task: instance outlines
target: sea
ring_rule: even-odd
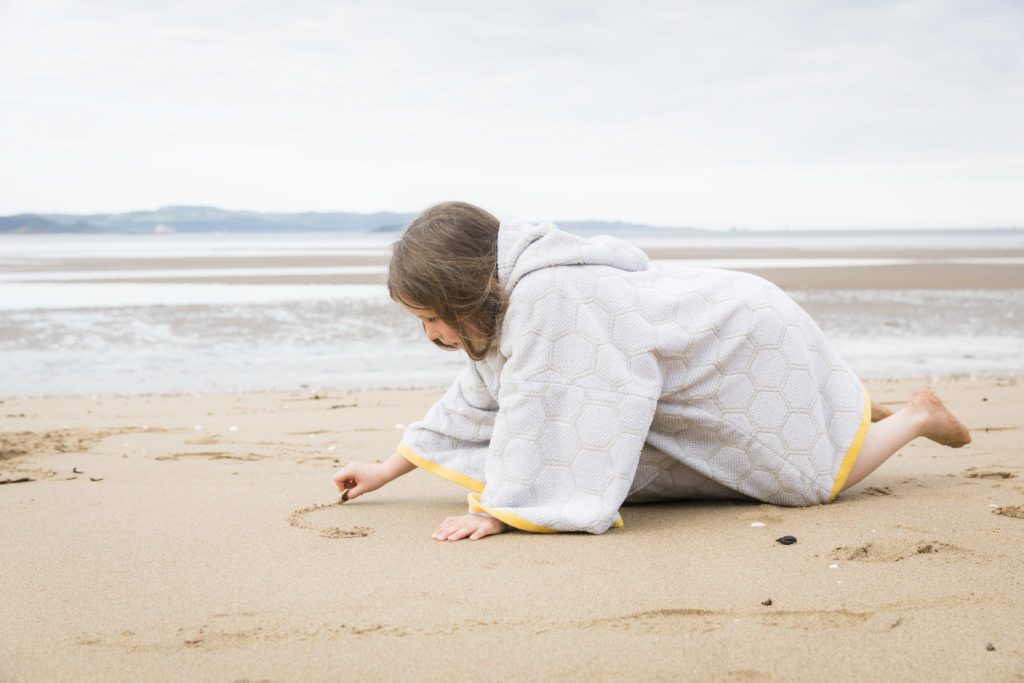
[[[441,386],[450,382],[466,361],[462,354],[441,351],[426,341],[416,321],[391,302],[382,284],[326,284],[301,280],[326,276],[380,276],[387,256],[394,234],[181,233],[153,235],[96,234],[0,235],[0,396],[85,395],[230,392],[258,390],[288,390],[324,394],[348,389]],[[969,289],[949,288],[795,290],[789,293],[808,310],[856,372],[865,378],[1024,374],[1024,289]],[[997,263],[1023,267],[1023,230],[932,231],[678,233],[649,231],[618,235],[644,248],[694,250],[694,258],[672,260],[690,265],[745,269],[827,267],[831,268],[918,263]],[[777,252],[795,249],[830,252],[827,258],[779,258]],[[311,257],[338,257],[340,266],[295,266]],[[743,250],[743,258],[700,257],[700,250]],[[257,259],[261,265],[238,266],[246,259]],[[862,251],[884,251],[884,256],[863,255]]]

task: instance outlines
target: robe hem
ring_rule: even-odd
[[[404,443],[400,443],[396,449],[399,454],[414,465],[426,470],[435,475],[466,487],[478,493],[482,493],[485,488],[484,484],[466,475],[424,458],[407,447]]]
[[[842,461],[838,470],[832,490],[827,502],[833,501],[842,490],[850,472],[861,450],[871,423],[871,402],[866,389],[862,387],[864,398],[864,407],[860,425],[854,436],[853,440]]]
[[[483,512],[511,526],[521,530],[537,533],[559,533],[559,530],[537,525],[507,510],[487,508],[481,504],[479,494],[471,494],[467,496],[470,512]],[[610,528],[619,528],[624,526],[621,514]]]

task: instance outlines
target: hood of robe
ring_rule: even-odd
[[[632,272],[646,270],[649,266],[649,258],[640,249],[621,240],[607,236],[585,238],[559,230],[553,223],[534,225],[515,219],[506,219],[501,222],[498,238],[498,278],[509,293],[523,277],[540,269],[573,265],[601,265]]]

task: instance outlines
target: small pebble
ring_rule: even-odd
[[[995,651],[995,649],[996,649],[992,643],[988,643],[986,646],[986,650],[991,651]]]
[[[761,602],[762,605],[766,606],[770,606],[774,603],[773,602],[771,598]]]
[[[779,543],[785,545],[790,545],[795,543],[798,541],[794,536],[788,535],[775,539]]]
[[[762,527],[766,526],[764,523],[760,522],[753,522],[752,524],[751,522],[751,527]]]
[[[839,565],[837,564],[832,564],[828,566],[831,569],[838,569]]]

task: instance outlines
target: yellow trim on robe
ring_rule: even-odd
[[[473,512],[483,512],[513,527],[526,531],[538,533],[558,533],[558,530],[552,529],[534,524],[515,514],[506,510],[494,510],[484,507],[480,502],[480,498],[479,494],[471,494],[467,496],[469,505],[469,509]],[[620,515],[615,523],[611,524],[612,528],[624,527],[623,521]]]
[[[433,474],[466,487],[478,493],[482,493],[485,487],[483,483],[461,473],[425,459],[414,452],[403,444],[399,444],[396,451],[411,463]]]
[[[420,456],[400,442],[396,449],[399,454],[414,465],[445,479],[452,481],[476,492],[475,494],[468,494],[469,507],[471,511],[486,513],[499,520],[509,525],[522,530],[539,533],[555,533],[559,531],[534,524],[515,514],[506,510],[490,510],[481,504],[479,498],[485,487],[484,484],[466,475],[428,460]],[[620,515],[610,527],[615,528],[623,527],[624,523]]]
[[[842,461],[835,480],[828,502],[833,501],[842,489],[862,447],[871,423],[871,402],[865,387],[864,390],[864,409],[860,425],[849,448]]]

